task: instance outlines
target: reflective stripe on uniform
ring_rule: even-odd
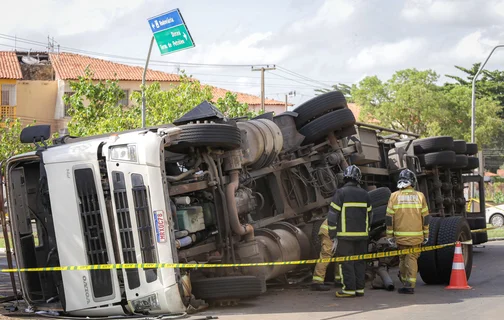
[[[392,230],[387,230],[386,233],[388,235],[393,235],[394,233],[394,231]]]
[[[367,208],[367,203],[363,202],[345,202],[343,205],[343,210],[341,211],[341,215],[342,229],[341,227],[342,232],[338,233],[338,235],[342,235],[347,233],[346,230],[346,208]],[[366,231],[364,235],[364,237],[368,235],[367,231],[369,228],[368,224],[369,224],[368,214],[366,212]],[[363,236],[361,235],[353,235],[354,236]],[[348,236],[352,236],[352,235],[348,234],[346,235]]]
[[[319,282],[323,283],[324,281],[324,279],[318,276],[313,276],[312,281],[317,282]]]
[[[341,211],[341,207],[334,203],[334,202],[330,202],[332,203],[330,204],[332,208],[338,211]]]
[[[364,289],[360,289],[355,291],[357,292],[355,293],[359,293],[364,294]]]
[[[401,190],[401,192],[409,193],[415,191],[412,189],[405,189]]]
[[[335,226],[327,226],[328,230],[335,230],[338,228]]]
[[[397,205],[393,205],[393,209],[420,209],[422,208],[422,204],[401,204]]]
[[[412,283],[416,283],[416,278],[406,278],[405,281]]]
[[[367,212],[371,212],[372,210],[372,206],[370,206],[367,208]]]
[[[351,295],[355,295],[355,291],[351,290],[343,290],[341,291],[345,294]]]
[[[324,229],[328,230],[329,228],[329,226],[325,224],[323,224],[319,227],[322,229]]]
[[[391,214],[395,214],[395,211],[391,209],[388,207],[387,208],[387,213]]]
[[[423,236],[423,231],[415,232],[404,232],[396,231],[393,233],[397,236]]]
[[[421,212],[423,213],[428,212],[428,207],[423,207],[425,208],[422,208]]]
[[[341,236],[368,236],[368,232],[340,232],[336,235]]]

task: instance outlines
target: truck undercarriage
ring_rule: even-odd
[[[343,184],[342,171],[350,164],[359,165],[363,175],[363,188],[369,192],[373,203],[373,214],[369,243],[370,252],[390,250],[384,240],[386,206],[391,193],[395,191],[398,173],[405,168],[413,170],[418,176],[418,190],[425,194],[432,217],[429,244],[440,244],[472,239],[476,243],[486,242],[486,233],[471,234],[470,230],[485,227],[484,216],[467,211],[465,190],[470,182],[480,185],[480,200],[484,205],[483,178],[472,171],[479,168],[476,145],[446,137],[419,138],[414,134],[356,122],[341,93],[333,92],[316,97],[295,109],[278,115],[265,114],[253,119],[228,119],[205,101],[163,130],[173,130],[154,150],[145,148],[147,156],[160,162],[159,171],[154,171],[154,160],[146,162],[142,170],[143,152],[126,141],[119,149],[117,157],[111,150],[114,142],[126,138],[92,137],[83,139],[68,137],[60,138],[53,147],[9,160],[5,174],[13,239],[17,265],[24,268],[64,265],[63,249],[59,248],[63,235],[54,230],[69,230],[65,237],[73,237],[86,254],[81,260],[86,264],[109,263],[144,263],[171,262],[160,259],[164,253],[175,263],[244,263],[299,260],[317,258],[320,251],[319,228],[327,214],[332,195]],[[164,306],[149,295],[141,301],[130,295],[143,296],[137,289],[172,276],[182,302],[187,306],[194,298],[208,300],[239,299],[256,296],[264,292],[268,281],[285,279],[292,271],[311,270],[313,266],[285,266],[262,267],[207,268],[196,270],[181,269],[157,276],[157,270],[127,270],[115,273],[99,270],[83,273],[84,297],[94,303],[93,308],[107,307],[101,314],[141,312],[162,313],[179,310],[179,306]],[[70,290],[66,272],[19,273],[24,297],[34,305],[57,302],[67,312]],[[420,276],[427,284],[440,284],[449,281],[453,251],[451,247],[422,253],[419,263]],[[72,175],[63,163],[72,160],[63,153],[50,159],[50,149],[75,146],[74,151],[85,143],[94,166],[78,173],[74,170],[75,191],[53,179],[47,179],[47,174]],[[79,205],[77,216],[70,207],[67,215],[74,215],[82,231],[61,226],[55,217],[61,197],[67,197],[71,191]],[[384,258],[368,262],[369,280],[381,277],[383,286],[389,288],[388,268],[398,263],[396,258]],[[161,127],[132,132],[147,142],[150,135],[162,136]],[[463,249],[468,278],[472,267],[472,247],[467,245]],[[100,303],[100,299],[116,294],[114,303]],[[123,164],[134,154],[138,165]],[[35,222],[39,243],[35,242],[31,220]]]

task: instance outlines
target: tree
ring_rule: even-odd
[[[237,95],[233,93],[228,91],[224,98],[218,98],[215,105],[226,117],[231,118],[242,117],[247,116],[245,117],[251,118],[263,113],[263,111],[261,110],[257,112],[249,109],[248,104],[244,103],[240,103],[237,99]]]
[[[371,118],[379,121],[382,125],[397,129],[416,133],[422,136],[428,135],[434,124],[442,116],[443,93],[438,88],[435,83],[439,77],[433,70],[420,71],[413,69],[399,70],[387,82],[383,82],[375,76],[365,78],[356,86],[352,89],[352,95],[355,99],[356,103],[362,107],[361,114],[361,119],[368,122]]]
[[[92,80],[93,72],[86,68],[84,77],[79,77],[78,81],[70,82],[70,87],[74,92],[73,96],[64,96],[64,103],[70,105],[68,112],[71,117],[68,127],[70,134],[76,136],[85,136],[138,128],[141,124],[139,119],[140,111],[137,107],[126,108],[118,103],[124,96],[124,92],[119,86],[117,80],[100,81],[96,83]]]
[[[338,84],[332,85],[330,89],[329,88],[321,89],[315,89],[316,95],[318,95],[326,93],[333,91],[339,91],[344,95],[348,102],[352,103],[355,102],[353,97],[352,94],[352,86],[347,85],[347,84],[340,83]]]
[[[92,79],[92,74],[91,70],[86,70],[85,76],[69,84],[75,94],[64,98],[65,103],[70,105],[69,114],[72,118],[68,126],[70,134],[76,136],[86,136],[133,129],[141,127],[141,106],[142,100],[140,92],[134,92],[131,96],[134,105],[126,107],[119,105],[119,101],[123,98],[124,94],[117,81],[108,80],[95,83]],[[145,87],[146,105],[146,126],[152,126],[171,123],[202,102],[213,100],[211,87],[203,85],[198,81],[182,73],[179,84],[166,91],[162,90],[160,84],[155,82]],[[216,105],[227,117],[254,116],[259,113],[248,110],[248,105],[239,102],[236,95],[228,92],[225,97],[217,100]]]
[[[499,111],[499,116],[504,118],[504,71],[494,70],[495,71],[483,70],[475,84],[476,90],[476,97],[479,98],[490,97],[497,101],[501,108]],[[470,68],[466,68],[459,66],[454,67],[465,73],[466,77],[465,79],[461,77],[452,75],[447,75],[445,76],[456,81],[455,83],[446,83],[444,87],[450,88],[459,85],[472,88],[472,82],[482,63],[476,63]]]
[[[3,121],[3,127],[0,127],[0,161],[3,161],[13,156],[26,152],[33,151],[35,148],[33,144],[25,144],[21,143],[20,138],[20,134],[24,127],[23,126],[19,119],[12,120],[8,118]]]
[[[356,101],[362,108],[360,116],[362,121],[377,120],[384,126],[416,133],[423,137],[441,135],[448,135],[458,139],[470,140],[471,104],[471,91],[469,87],[461,85],[445,86],[440,86],[436,84],[439,78],[438,74],[431,70],[419,71],[415,69],[407,69],[396,72],[388,81],[384,82],[374,76],[365,78],[352,90],[352,94]],[[478,143],[484,146],[494,144],[496,136],[500,135],[504,122],[497,116],[499,109],[499,103],[490,97],[482,97],[478,99],[476,136]]]

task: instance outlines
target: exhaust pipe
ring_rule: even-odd
[[[387,270],[387,267],[385,266],[380,266],[378,269],[377,274],[379,275],[383,282],[384,289],[388,291],[393,291],[394,289],[394,284]]]
[[[230,182],[226,187],[226,197],[228,212],[230,220],[230,224],[231,228],[235,234],[243,236],[245,241],[250,241],[254,240],[254,229],[252,225],[248,224],[242,225],[239,220],[238,211],[236,205],[235,194],[238,188],[239,184],[239,170],[234,170],[229,172]]]

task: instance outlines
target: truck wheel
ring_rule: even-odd
[[[262,289],[261,280],[253,276],[230,276],[226,277],[206,278],[196,279],[191,281],[192,288],[192,292],[196,298],[206,300],[235,299],[251,298],[261,295]]]
[[[417,155],[420,161],[421,166],[429,168],[436,166],[449,166],[454,164],[456,160],[456,156],[455,152],[451,151],[441,151],[439,152],[434,152],[425,154],[421,154]]]
[[[467,220],[471,230],[475,230],[482,229],[486,228],[486,221],[485,217],[468,217]],[[487,242],[488,242],[488,236],[487,232],[478,232],[476,233],[471,233],[472,235],[473,245],[481,244]]]
[[[459,216],[457,217],[442,218],[438,234],[437,244],[444,244],[453,243],[457,241],[466,241],[472,239],[471,231],[468,222],[464,217]],[[439,249],[436,257],[439,277],[442,283],[449,283],[452,267],[455,246],[451,246],[441,249]],[[465,271],[468,280],[472,270],[472,245],[466,245],[462,244],[462,249],[464,257]]]
[[[441,136],[437,137],[434,137],[421,139],[413,141],[414,150],[415,154],[424,154],[428,153],[441,151],[446,150],[453,150],[454,146],[453,138],[449,136]]]
[[[473,170],[479,168],[479,158],[475,157],[468,157],[468,163],[465,169],[469,170]]]
[[[241,131],[236,126],[225,124],[205,123],[203,124],[188,124],[179,126],[182,130],[180,136],[175,140],[174,140],[172,145],[167,148],[171,151],[181,152],[191,147],[207,147],[219,148],[227,150],[231,150],[239,148],[241,143]]]
[[[381,205],[383,206],[373,207],[372,214],[373,214],[372,218],[371,227],[373,228],[381,224],[385,223],[385,221],[387,205]]]
[[[477,144],[473,143],[466,143],[466,154],[472,156],[477,154],[478,152],[478,148]]]
[[[299,114],[295,119],[295,123],[298,130],[309,122],[309,121],[326,113],[329,111],[339,110],[347,107],[347,103],[346,99],[342,93],[338,91],[333,91],[317,96],[303,103],[297,107],[293,111]]]
[[[455,163],[452,164],[445,167],[456,169],[462,169],[468,166],[468,157],[465,155],[461,154],[457,154],[456,156]]]
[[[436,249],[431,251],[422,252],[419,258],[418,263],[418,268],[422,279],[424,283],[429,284],[439,284],[440,282],[438,273],[437,262],[436,257],[437,253]],[[440,217],[431,217],[429,228],[429,240],[426,245],[427,246],[435,245],[437,243],[438,233],[441,221]]]
[[[454,140],[453,145],[454,143],[453,151],[457,152],[455,153],[458,154],[466,154],[466,141],[462,140]]]
[[[368,194],[369,194],[371,203],[373,207],[378,207],[383,205],[387,205],[390,197],[391,196],[391,192],[389,188],[385,187],[381,187],[374,190],[369,191]]]
[[[354,125],[356,121],[354,116],[351,110],[346,108],[339,110],[333,111],[322,116],[310,122],[304,126],[299,130],[299,133],[305,136],[305,140],[303,142],[304,145],[312,143],[317,143],[323,141],[327,135],[331,132],[337,131],[341,129],[349,127]]]

